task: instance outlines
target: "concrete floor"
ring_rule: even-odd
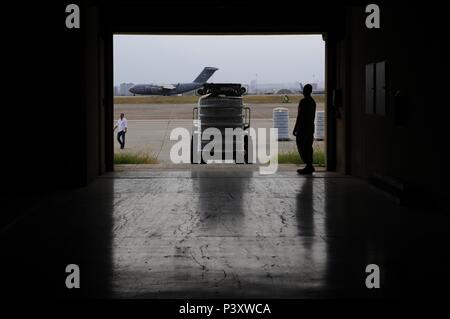
[[[21,217],[2,229],[2,293],[9,296],[70,297],[163,298],[213,298],[236,297],[267,298],[376,297],[431,296],[448,292],[448,216],[424,210],[399,207],[363,180],[320,172],[311,177],[298,177],[292,168],[280,169],[276,175],[262,176],[252,167],[210,170],[143,170],[116,172],[97,179],[89,186],[83,189],[42,194],[17,206],[18,198],[10,197],[3,202],[3,208],[19,207]],[[77,263],[81,270],[81,290],[67,290],[64,286],[66,264]],[[381,290],[365,289],[365,266],[372,263],[379,265],[381,272]]]

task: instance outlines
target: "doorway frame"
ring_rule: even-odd
[[[337,156],[336,123],[332,107],[332,96],[329,89],[336,87],[336,70],[332,66],[336,65],[337,61],[336,54],[336,41],[331,41],[329,32],[244,32],[204,32],[200,31],[194,32],[178,32],[171,30],[165,32],[149,30],[145,32],[138,32],[119,30],[109,28],[104,34],[104,67],[104,107],[105,111],[103,115],[104,123],[113,123],[114,119],[114,55],[113,38],[115,34],[119,34],[160,35],[261,35],[322,35],[325,45],[325,72],[324,76],[325,90],[325,103],[324,107],[325,111],[326,126],[325,135],[325,165],[326,171],[336,172],[337,164],[336,162]],[[114,134],[108,124],[104,125],[105,130],[103,143],[104,147],[104,171],[109,172],[114,172]]]

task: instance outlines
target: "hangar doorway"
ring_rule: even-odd
[[[149,167],[181,167],[182,164],[173,164],[170,157],[170,150],[176,142],[170,140],[171,130],[182,127],[192,132],[193,116],[200,96],[197,92],[198,87],[191,90],[177,90],[180,85],[193,83],[201,76],[206,67],[217,69],[206,79],[208,83],[240,83],[246,90],[243,100],[245,105],[250,108],[250,126],[255,129],[264,128],[268,129],[280,125],[276,112],[287,113],[287,133],[279,131],[278,152],[278,160],[280,164],[301,164],[292,132],[295,124],[299,100],[303,97],[302,89],[305,84],[313,85],[313,96],[317,106],[316,111],[314,151],[314,164],[318,167],[324,169],[326,165],[326,101],[325,42],[321,34],[220,35],[161,35],[113,34],[113,41],[113,125],[117,125],[122,112],[127,122],[127,130],[123,150],[118,140],[119,126],[114,132],[112,141],[107,142],[113,144],[115,168],[132,167],[143,164]]]

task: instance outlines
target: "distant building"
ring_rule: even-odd
[[[119,91],[119,95],[124,96],[129,96],[134,95],[128,91],[134,84],[135,83],[121,83],[120,86]]]
[[[249,94],[257,94],[258,92],[262,94],[276,94],[281,90],[288,90],[292,92],[286,94],[298,94],[300,91],[300,87],[299,82],[272,83],[257,83],[256,80],[252,80],[249,85]],[[303,82],[303,84],[310,83],[314,91],[323,90],[323,82]],[[279,94],[285,94],[283,93],[278,93]]]

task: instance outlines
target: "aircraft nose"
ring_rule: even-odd
[[[129,88],[129,92],[135,94],[136,92],[135,86],[131,86],[133,87]]]

